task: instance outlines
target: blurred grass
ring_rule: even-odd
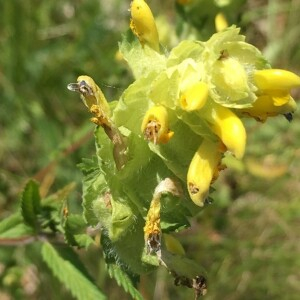
[[[73,1],[23,1],[0,1],[0,160],[0,220],[15,210],[18,200],[18,194],[27,178],[35,176],[40,180],[45,194],[55,190],[73,181],[77,183],[77,188],[70,198],[71,208],[75,211],[80,210],[81,194],[81,175],[76,166],[83,157],[90,157],[94,152],[94,142],[90,134],[93,128],[88,119],[88,115],[78,97],[66,89],[67,83],[75,81],[78,75],[87,74],[95,78],[109,99],[116,99],[132,79],[126,68],[115,59],[117,43],[128,27],[128,1],[77,0]],[[189,256],[193,257],[207,268],[209,280],[209,293],[205,299],[298,299],[300,275],[299,196],[300,142],[300,116],[298,111],[291,124],[283,118],[270,119],[266,124],[258,124],[250,120],[246,120],[248,131],[248,148],[244,161],[235,168],[226,171],[216,184],[215,203],[194,219],[192,228],[180,236]],[[275,67],[285,68],[300,73],[299,20],[300,0],[281,1],[247,0],[245,6],[240,6],[240,25],[248,40],[262,50]],[[44,264],[34,259],[34,246],[30,248],[10,248],[0,249],[0,299],[71,299],[68,293],[50,276]],[[163,269],[156,274],[143,276],[140,287],[146,299],[193,299],[192,291],[174,287],[171,279]],[[111,299],[128,298],[106,275],[98,249],[93,249],[82,256],[92,273]],[[173,1],[160,2],[152,0],[150,3],[156,13],[166,13],[168,22],[177,26],[182,22],[173,9]],[[38,289],[32,293],[24,291],[26,278],[35,282]],[[49,290],[48,284],[64,294],[57,295]],[[300,96],[299,91],[294,94],[297,100]],[[245,1],[234,1],[238,4]]]

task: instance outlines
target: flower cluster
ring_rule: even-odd
[[[222,155],[225,151],[230,151],[236,158],[241,159],[244,155],[246,143],[246,132],[240,117],[251,117],[263,122],[269,117],[276,116],[280,114],[285,115],[289,120],[296,107],[295,101],[290,94],[290,90],[294,87],[300,86],[300,77],[295,74],[285,70],[271,69],[268,63],[257,48],[245,42],[244,36],[240,35],[238,28],[232,27],[213,35],[207,42],[191,41],[184,41],[166,55],[165,64],[151,84],[149,92],[149,103],[153,105],[145,115],[142,125],[142,131],[148,142],[165,143],[176,134],[168,120],[168,115],[175,115],[175,122],[182,122],[189,126],[199,137],[199,146],[192,159],[187,171],[187,187],[190,197],[197,205],[202,206],[207,198],[211,183],[217,178],[219,172],[223,167],[221,163]],[[145,17],[143,26],[138,26],[135,12],[138,7],[140,21],[144,7],[148,7],[144,1],[134,0],[131,7],[132,19],[131,23],[136,24],[134,33],[139,32],[138,37],[143,36],[143,27],[157,31],[154,23]],[[148,46],[157,51],[158,47],[158,42],[156,38],[148,42],[142,43],[144,50]],[[193,125],[189,122],[193,118]]]
[[[178,282],[194,287],[200,293],[204,293],[205,283],[198,274],[199,266],[193,266],[189,260],[170,257],[170,237],[163,238],[162,233],[169,233],[189,226],[188,217],[195,215],[208,201],[212,184],[224,168],[222,161],[225,151],[240,159],[244,156],[246,144],[246,131],[241,118],[247,116],[264,123],[269,117],[283,115],[290,121],[297,105],[290,94],[290,89],[300,86],[300,77],[291,72],[272,68],[257,48],[245,41],[245,37],[239,34],[239,29],[233,26],[214,34],[207,42],[184,40],[168,52],[159,43],[158,31],[151,11],[145,0],[133,0],[131,4],[131,18],[130,27],[138,39],[130,43],[125,37],[120,46],[120,51],[133,73],[135,80],[123,93],[118,101],[107,102],[100,89],[89,76],[79,76],[77,83],[69,84],[68,89],[80,92],[83,101],[93,116],[92,121],[99,126],[95,130],[97,161],[90,162],[83,170],[85,175],[83,201],[85,218],[90,225],[101,225],[118,256],[117,260],[124,262],[129,269],[136,273],[142,273],[159,264],[167,266]],[[155,259],[148,256],[153,252],[157,254]]]

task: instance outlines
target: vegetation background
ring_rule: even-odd
[[[0,1],[0,221],[18,209],[20,192],[30,177],[39,181],[42,197],[74,182],[76,187],[69,197],[70,211],[81,212],[81,174],[76,165],[85,157],[90,157],[94,154],[93,125],[88,121],[89,115],[77,96],[66,89],[67,84],[75,81],[78,75],[87,74],[95,79],[109,99],[116,99],[133,79],[125,64],[118,58],[118,42],[128,29],[130,1],[79,0],[27,1]],[[214,203],[194,220],[190,229],[179,235],[188,255],[194,258],[208,270],[209,292],[205,299],[270,299],[297,300],[300,293],[300,178],[300,114],[296,111],[293,122],[289,123],[282,117],[271,119],[264,125],[247,119],[248,143],[246,156],[242,162],[228,162],[231,166],[215,184]],[[300,0],[250,0],[220,1],[193,0],[200,2],[199,11],[188,12],[173,0],[164,1],[148,0],[158,20],[162,43],[166,48],[172,48],[181,38],[192,37],[206,40],[214,31],[214,15],[222,9],[229,20],[240,26],[248,41],[261,49],[274,67],[300,72],[300,22]],[[37,257],[35,245],[11,244],[8,240],[0,242],[0,299],[73,299],[71,295],[52,274],[43,261]],[[163,268],[156,273],[142,276],[139,288],[145,299],[193,299],[193,291],[173,286],[172,279]],[[99,287],[111,299],[131,299],[106,273],[103,258],[97,246],[78,252]],[[300,98],[300,90],[294,93],[295,100]],[[221,8],[217,6],[228,2],[229,6]]]

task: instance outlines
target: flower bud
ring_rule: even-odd
[[[197,82],[199,83],[194,84],[183,93],[182,94],[180,100],[180,104],[182,109],[188,111],[192,111],[201,109],[205,104],[207,100],[208,96],[208,87],[206,83],[202,82]]]
[[[138,38],[142,45],[146,44],[159,53],[159,40],[158,33],[154,18],[150,8],[144,0],[132,0],[130,9],[132,18],[130,23],[130,27],[133,32]]]
[[[163,106],[154,106],[148,110],[144,118],[142,123],[141,130],[143,132],[145,139],[154,143],[154,144],[163,143],[167,143],[175,133],[169,130],[168,118],[168,114],[167,109]]]
[[[188,169],[187,178],[187,185],[190,196],[194,203],[199,206],[203,206],[206,199],[208,195],[210,186],[213,180],[217,178],[221,161],[222,154],[219,148],[219,144],[208,140],[204,140],[194,155]]]

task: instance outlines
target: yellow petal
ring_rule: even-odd
[[[205,114],[203,114],[204,118],[210,123],[212,131],[219,137],[224,144],[228,150],[234,154],[236,158],[241,159],[244,155],[246,143],[246,132],[243,124],[239,117],[228,108],[227,108],[215,103],[212,103],[205,108]]]
[[[254,73],[254,82],[258,89],[263,90],[286,90],[288,91],[293,88],[296,87],[300,86],[300,77],[294,73],[293,73],[289,71],[278,69],[267,69],[263,70],[259,70]]]
[[[267,92],[272,98],[274,106],[281,106],[289,102],[290,96],[290,94],[288,90],[271,90]]]
[[[141,130],[143,133],[146,140],[153,142],[156,144],[161,143],[167,143],[173,136],[174,132],[170,131],[168,121],[168,114],[167,109],[163,106],[154,106],[148,110],[144,118],[141,126]]]
[[[131,20],[130,27],[135,35],[136,34],[142,45],[146,44],[159,53],[159,38],[157,29],[153,15],[150,8],[144,0],[133,0],[130,7],[131,15],[132,19]]]
[[[276,116],[280,114],[284,115],[287,114],[292,113],[296,110],[297,106],[297,105],[294,99],[290,96],[289,95],[289,99],[284,105],[278,106],[277,107],[274,103],[274,99],[269,95],[263,95],[258,97],[251,107],[243,109],[240,110],[243,115],[252,117],[261,122],[265,122],[268,117],[272,117]]]
[[[206,199],[208,195],[210,186],[212,182],[216,177],[218,173],[222,155],[222,153],[220,152],[218,143],[207,140],[204,140],[194,155],[188,169],[187,178],[187,185],[190,197],[195,204],[199,206],[203,206]]]
[[[202,82],[198,82],[191,87],[186,90],[181,96],[180,100],[180,104],[182,109],[188,111],[192,111],[201,109],[205,104],[208,97],[208,87],[206,83]]]

